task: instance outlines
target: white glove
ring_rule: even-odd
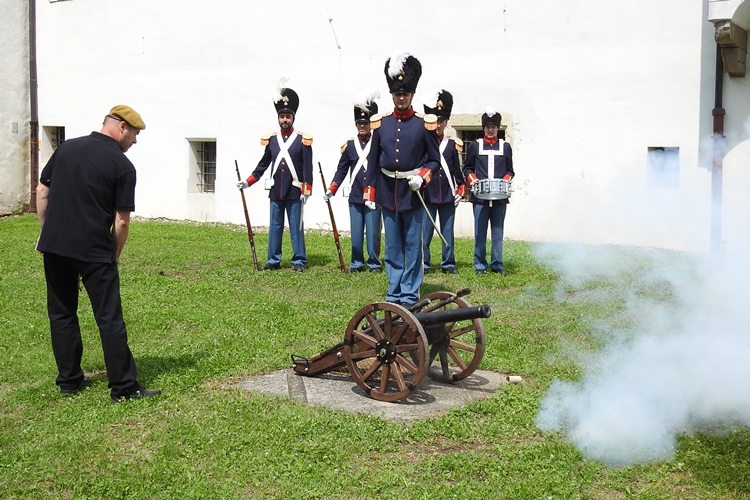
[[[413,175],[409,177],[408,178],[409,188],[413,191],[417,191],[421,187],[423,183],[423,179],[421,176],[417,175]]]
[[[300,196],[300,200],[304,206],[304,204],[305,204],[309,196],[310,195],[301,194]]]
[[[242,190],[249,187],[248,183],[245,181],[241,181],[236,184],[238,189],[241,190]]]
[[[331,190],[327,190],[323,197],[323,201],[327,202],[331,199],[330,198],[334,196],[334,195]]]
[[[462,196],[459,195],[455,195],[454,198],[454,205],[456,208],[462,199]]]
[[[368,209],[373,210],[377,209],[376,208],[376,203],[373,201],[365,201],[365,205]]]

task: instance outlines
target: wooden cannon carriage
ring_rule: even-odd
[[[485,333],[481,318],[488,318],[492,312],[488,304],[473,307],[464,297],[471,290],[465,289],[457,293],[437,292],[427,295],[409,309],[400,305],[386,302],[373,303],[362,308],[350,320],[342,342],[309,358],[292,355],[293,368],[299,375],[314,376],[340,369],[345,365],[350,375],[361,389],[372,398],[383,401],[396,401],[408,397],[419,385],[425,376],[442,383],[452,383],[470,376],[480,364],[485,348]]]

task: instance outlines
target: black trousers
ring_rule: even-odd
[[[126,326],[123,320],[117,263],[113,260],[108,263],[86,262],[49,253],[44,253],[44,265],[47,288],[47,302],[53,351],[58,368],[56,384],[62,388],[73,388],[82,382],[84,376],[81,366],[83,347],[77,313],[79,292],[78,283],[79,275],[88,293],[100,334],[111,395],[117,397],[138,390],[139,386],[136,380],[136,366],[128,345]]]

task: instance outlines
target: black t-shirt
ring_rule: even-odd
[[[111,229],[116,211],[134,211],[136,169],[123,153],[115,139],[93,131],[90,135],[66,141],[59,146],[42,171],[40,182],[50,188],[46,217],[38,246],[38,250],[90,262],[110,262],[113,258],[114,243],[111,233]]]

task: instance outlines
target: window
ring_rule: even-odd
[[[648,173],[651,185],[663,187],[679,187],[679,147],[648,147]]]
[[[462,140],[464,144],[463,150],[460,154],[460,161],[463,168],[463,164],[464,165],[468,148],[468,143],[469,143],[483,137],[483,129],[481,127],[473,129],[467,129],[457,130],[456,136]]]
[[[47,162],[54,152],[65,140],[65,127],[61,126],[42,126],[41,147],[41,153],[40,162],[43,166]]]
[[[52,129],[50,135],[50,144],[55,151],[60,144],[65,141],[65,127],[49,127]]]
[[[216,167],[216,159],[217,149],[215,140],[189,140],[191,153],[190,162],[190,172],[188,188],[188,192],[207,193],[215,193]]]

